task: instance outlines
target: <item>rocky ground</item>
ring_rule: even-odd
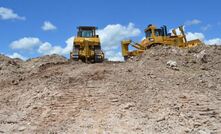
[[[201,46],[190,49],[182,49],[173,47],[161,46],[156,46],[146,51],[142,56],[131,59],[127,62],[107,62],[96,64],[87,64],[79,62],[70,62],[64,57],[56,55],[46,56],[23,61],[19,59],[12,59],[0,54],[0,133],[50,133],[54,134],[59,133],[94,134],[129,134],[153,134],[157,133],[174,134],[180,133],[207,134],[221,134],[221,46]]]

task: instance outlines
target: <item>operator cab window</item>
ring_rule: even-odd
[[[155,32],[155,36],[162,36],[163,34],[161,29],[155,29],[154,32]]]
[[[151,37],[152,35],[152,34],[151,30],[147,30],[149,31],[146,31],[146,37]]]
[[[93,37],[93,31],[89,30],[85,30],[81,31],[81,37]]]

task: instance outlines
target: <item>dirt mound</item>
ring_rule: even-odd
[[[10,74],[1,76],[4,81],[0,81],[1,86],[0,93],[0,133],[103,133],[221,133],[221,69],[221,46],[201,46],[189,49],[182,49],[174,47],[163,46],[155,46],[145,52],[142,56],[134,58],[129,61],[124,63],[118,62],[106,62],[99,64],[88,64],[77,62],[67,62],[67,59],[58,55],[46,56],[33,59],[23,62],[15,62],[17,65],[7,65],[13,67],[12,70],[18,70],[17,63],[23,72],[22,79],[15,84],[11,83]],[[5,57],[6,63],[12,59]]]
[[[48,55],[41,57],[31,59],[27,60],[27,64],[33,68],[42,66],[50,64],[55,64],[53,65],[57,64],[61,64],[67,62],[67,60],[64,56],[56,55],[58,54],[54,54],[52,55]]]
[[[5,70],[10,68],[11,67],[15,67],[19,68],[20,66],[23,62],[21,59],[12,59],[6,56],[2,55],[0,55],[0,60],[1,70]]]
[[[6,80],[12,81],[11,82],[12,84],[16,84],[16,82],[12,79],[19,79],[23,73],[24,70],[22,66],[23,62],[21,59],[12,59],[6,56],[2,55],[0,55],[0,82],[1,80],[0,86],[4,86],[6,84],[4,84]]]

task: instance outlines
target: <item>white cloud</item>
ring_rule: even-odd
[[[107,58],[108,56],[108,60],[111,61],[123,61],[124,60],[122,56],[121,51],[111,50],[107,51],[105,51],[105,57]]]
[[[12,19],[25,20],[25,17],[22,17],[16,14],[16,12],[15,14],[13,10],[8,8],[2,7],[0,7],[0,19],[5,20]]]
[[[63,54],[62,50],[63,52],[63,48],[59,46],[54,46],[47,42],[45,43],[44,43],[38,48],[38,52],[41,54],[45,54],[43,55],[50,54],[48,55],[55,54]]]
[[[42,43],[39,38],[31,37],[25,37],[18,40],[14,41],[10,44],[10,46],[13,50],[14,49],[29,50],[31,50],[33,47],[40,46]]]
[[[106,58],[108,58],[110,60],[123,60],[122,57],[120,50],[121,52],[121,44],[120,46],[121,40],[126,39],[137,36],[141,33],[140,29],[134,27],[136,26],[132,23],[130,23],[126,26],[124,26],[120,24],[114,24],[108,25],[104,28],[103,29],[99,29],[97,32],[100,37],[101,41],[102,48],[104,51]]]
[[[205,37],[203,33],[197,33],[187,32],[186,36],[187,40],[191,40],[200,39],[202,42],[205,38]]]
[[[69,38],[66,41],[66,46],[64,47],[62,47],[58,45],[52,45],[51,43],[42,41],[39,38],[35,37],[25,37],[18,40],[14,41],[10,44],[11,49],[22,50],[30,51],[30,50],[38,53],[46,55],[47,54],[59,54],[63,55],[70,54],[68,53],[72,50],[73,44],[74,36]],[[34,51],[35,50],[37,51]]]
[[[61,46],[54,46],[52,45],[48,42],[43,43],[39,46],[38,51],[38,53],[46,55],[47,54],[59,54],[64,55],[69,54],[69,53],[72,49],[73,45],[73,41],[74,37],[71,37],[66,40],[66,45],[63,49]]]
[[[52,46],[50,43],[46,42],[47,43],[43,43],[43,44],[39,46],[38,51],[39,53],[46,54],[50,53]]]
[[[192,19],[194,20],[189,20],[185,22],[185,25],[189,26],[194,25],[200,24],[201,22],[201,21],[197,19]]]
[[[58,28],[50,22],[49,21],[45,21],[42,27],[41,28],[45,31],[54,30]]]
[[[63,50],[64,55],[65,54],[69,54],[70,51],[72,51],[73,47],[74,36],[73,36],[69,38],[65,41],[66,44],[66,46]]]
[[[221,45],[221,38],[215,38],[213,39],[207,40],[206,39],[205,44],[210,45]]]
[[[26,60],[27,58],[23,56],[18,53],[14,52],[16,53],[14,53],[11,55],[7,55],[8,57],[13,58],[19,58],[23,60]]]
[[[212,25],[208,24],[207,25],[200,28],[204,31],[206,31],[212,27]]]
[[[205,39],[205,37],[203,33],[193,33],[189,32],[186,34],[187,40],[190,40],[199,39],[207,45],[221,45],[221,38],[215,38],[206,40],[208,39]]]
[[[205,37],[203,33],[199,33],[195,32],[196,33],[188,32],[184,34],[186,34],[186,37],[188,41],[191,40],[200,39],[202,42],[205,38]],[[181,31],[179,29],[180,28],[175,29],[177,34],[177,35],[181,35]],[[170,29],[169,32],[173,34],[171,35],[174,35],[172,32],[173,29]],[[183,28],[184,32],[185,30],[185,25]]]
[[[196,33],[188,32],[187,33],[185,32],[186,35],[186,37],[188,41],[192,40],[199,39],[202,41],[204,41],[205,37],[203,33],[194,32]],[[179,29],[180,28],[175,29],[177,34],[177,35],[181,35],[181,31]],[[173,29],[170,29],[169,32],[173,34],[171,35],[174,35],[172,32]],[[183,30],[185,31],[185,25],[184,27],[183,25]]]

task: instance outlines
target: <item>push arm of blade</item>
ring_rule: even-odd
[[[124,56],[128,56],[128,53],[132,53],[130,52],[129,51],[129,45],[130,45],[135,48],[139,50],[134,50],[137,51],[136,53],[140,51],[141,50],[145,50],[145,46],[144,48],[141,44],[131,41],[132,40],[125,40],[121,42],[122,48],[122,55]],[[131,52],[134,53],[136,52]]]
[[[132,46],[138,49],[145,50],[145,46],[144,48],[141,44],[134,42],[133,43],[135,44],[131,44]]]
[[[130,45],[137,49],[143,50],[143,47],[139,45],[135,44],[132,44]]]

